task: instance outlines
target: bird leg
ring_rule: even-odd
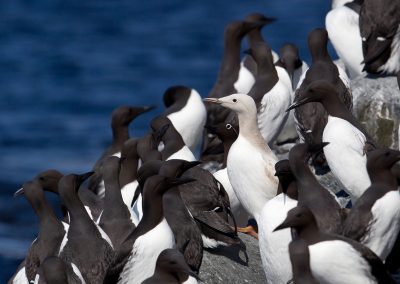
[[[242,233],[247,234],[257,239],[258,241],[258,233],[256,229],[253,225],[250,225],[246,227],[237,227],[237,231]]]

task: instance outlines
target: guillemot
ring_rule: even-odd
[[[344,224],[343,234],[347,237],[358,241],[368,247],[373,251],[384,261],[390,252],[397,238],[400,227],[400,195],[396,177],[391,174],[390,170],[393,165],[400,160],[400,152],[398,151],[383,148],[374,150],[368,153],[367,158],[367,169],[372,182],[370,186],[355,203],[349,213]]]
[[[268,201],[264,206],[261,213],[262,222],[258,225],[258,229],[260,240],[259,245],[261,258],[266,278],[268,283],[287,283],[292,277],[288,248],[291,238],[290,230],[283,230],[275,233],[274,230],[286,217],[288,211],[297,206],[297,200],[298,196],[296,179],[291,171],[288,160],[281,160],[275,164],[275,175],[279,180],[277,196]]]
[[[341,101],[337,90],[334,85],[324,80],[320,80],[312,83],[296,98],[290,109],[300,106],[309,102],[320,102],[328,114],[328,119],[325,127],[322,131],[323,135],[322,140],[330,143],[324,149],[324,153],[329,166],[332,172],[344,186],[345,191],[349,194],[353,204],[371,184],[366,167],[366,157],[365,153],[377,146],[374,141],[363,128],[362,126]]]
[[[362,45],[365,65],[364,69],[369,73],[381,73],[389,75],[396,75],[400,70],[400,1],[382,0],[383,1],[364,0],[360,13],[360,30],[362,41]]]
[[[185,261],[185,259],[181,253],[177,250],[173,249],[166,249],[160,253],[157,259],[156,266],[154,273],[152,276],[144,281],[143,284],[156,284],[160,283],[177,284],[196,284],[199,282],[197,280],[198,276],[193,272]]]
[[[338,90],[340,99],[350,111],[352,108],[352,97],[347,76],[343,70],[335,65],[330,57],[327,49],[328,35],[325,29],[318,28],[310,32],[308,38],[308,43],[312,58],[312,64],[305,74],[304,79],[300,82],[294,98],[301,97],[307,87],[313,82],[317,80],[326,80],[335,86]],[[322,106],[315,103],[311,103],[298,108],[294,111],[294,115],[296,122],[296,127],[301,140],[309,144],[318,144],[322,142],[322,134],[327,121],[328,115]],[[324,158],[319,156],[312,160],[320,166],[324,165]]]
[[[93,167],[95,174],[91,177],[88,185],[89,189],[95,192],[102,197],[104,196],[104,186],[101,177],[97,172],[101,165],[104,159],[109,156],[115,155],[120,157],[120,152],[124,142],[129,139],[129,124],[138,116],[155,108],[154,106],[135,107],[127,106],[121,106],[113,110],[111,117],[111,126],[113,139],[111,145],[104,151],[100,157],[95,163]]]
[[[273,63],[270,48],[264,43],[261,42],[257,44],[254,44],[252,48],[247,50],[254,59],[257,64],[257,70],[256,81],[255,83],[249,92],[248,95],[254,99],[257,109],[257,116],[258,126],[265,141],[271,146],[276,139],[286,122],[288,115],[285,111],[291,102],[291,90],[284,81],[279,78],[274,64]]]
[[[360,31],[359,18],[361,7],[363,0],[354,0],[337,7],[328,12],[325,19],[325,25],[328,32],[329,38],[336,52],[344,64],[347,72],[350,78],[355,78],[363,74],[364,63],[363,62],[364,58],[363,56],[362,41]]]
[[[320,283],[395,283],[387,272],[383,263],[371,250],[359,243],[347,238],[337,235],[324,233],[320,231],[313,213],[306,207],[302,206],[298,206],[289,211],[286,220],[274,230],[279,230],[287,228],[291,228],[293,240],[301,239],[307,243],[309,254],[309,266],[313,277]]]
[[[163,113],[171,122],[174,127],[178,131],[186,145],[194,152],[201,139],[202,132],[206,121],[207,112],[201,97],[196,90],[183,86],[174,86],[167,89],[164,94],[163,98],[166,109]]]
[[[78,189],[83,182],[93,174],[93,172],[89,172],[81,175],[76,175],[72,174],[62,177],[59,183],[59,194],[62,201],[65,205],[69,213],[70,219],[70,224],[65,245],[60,253],[59,257],[65,262],[67,266],[71,267],[76,275],[84,282],[91,283],[102,283],[113,260],[114,255],[112,243],[109,238],[99,226],[97,226],[89,216],[78,196]]]
[[[192,179],[174,178],[169,178],[158,175],[147,178],[143,191],[143,216],[135,231],[128,236],[125,243],[127,247],[130,247],[131,252],[119,278],[118,283],[140,283],[153,275],[158,255],[165,249],[173,248],[175,244],[174,236],[164,216],[162,200],[163,194],[169,189],[180,184],[192,182]]]

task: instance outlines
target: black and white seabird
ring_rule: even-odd
[[[165,132],[160,138],[163,143],[163,149],[160,151],[162,156],[162,160],[179,159],[190,161],[197,161],[193,153],[185,143],[182,137],[172,124],[170,120],[162,115],[155,118],[151,121],[151,127],[154,133]],[[162,129],[167,129],[164,131]]]
[[[248,51],[257,64],[257,70],[256,81],[255,83],[249,92],[248,95],[254,99],[257,109],[257,114],[258,126],[265,141],[271,146],[276,139],[286,122],[288,115],[285,111],[292,101],[291,94],[292,92],[290,84],[285,82],[279,77],[272,59],[270,48],[264,42],[259,42],[258,44],[254,44]]]
[[[104,231],[110,239],[113,246],[115,257],[112,264],[108,270],[105,281],[117,281],[120,273],[125,263],[127,257],[130,253],[130,249],[127,249],[126,242],[123,247],[121,245],[131,233],[135,230],[136,226],[131,219],[131,213],[124,202],[121,192],[121,188],[119,178],[122,165],[119,158],[114,156],[110,156],[104,160],[100,169],[100,172],[104,180],[105,188],[104,207],[99,220],[99,225]]]
[[[384,261],[389,254],[395,242],[400,230],[400,195],[396,177],[392,175],[390,170],[393,165],[400,160],[400,152],[394,150],[381,148],[374,150],[368,153],[367,158],[367,167],[369,175],[371,178],[372,184],[355,203],[349,213],[344,224],[343,235],[360,242],[372,250]]]
[[[331,42],[334,47],[336,52],[344,64],[347,72],[350,78],[355,78],[363,74],[364,62],[363,64],[364,56],[363,58],[362,41],[360,31],[359,18],[361,7],[363,0],[356,0],[352,1],[346,1],[349,2],[338,6],[329,11],[325,19],[325,25]]]
[[[176,178],[169,178],[159,175],[155,175],[146,180],[143,191],[143,216],[134,232],[128,236],[124,245],[130,248],[131,252],[127,261],[120,275],[118,283],[140,283],[153,275],[155,269],[157,257],[163,250],[175,247],[175,242],[173,233],[165,218],[163,211],[163,201],[162,203],[163,194],[169,189],[180,184],[192,182],[192,179]]]
[[[261,30],[265,25],[272,23],[276,20],[275,18],[267,17],[259,13],[251,13],[245,17],[245,21],[251,23],[264,23],[256,28],[248,32],[246,36],[249,48],[253,48],[257,44],[261,42],[265,43]],[[238,85],[242,85],[246,82],[251,82],[255,83],[256,79],[257,71],[257,64],[251,56],[247,55],[242,59],[239,75],[238,81],[235,83]],[[272,50],[271,50],[273,62],[277,62],[279,58],[278,54]],[[241,88],[236,88],[236,93],[243,93],[247,94],[250,89],[246,90]],[[251,88],[252,86],[247,83]]]
[[[335,65],[330,57],[327,49],[328,35],[325,29],[318,28],[311,31],[308,37],[308,43],[312,59],[312,63],[299,87],[296,91],[295,95],[295,99],[300,96],[311,83],[317,80],[325,80],[331,83],[338,91],[340,99],[350,111],[352,108],[352,97],[347,76],[343,70]],[[309,144],[318,144],[322,142],[322,134],[327,121],[328,115],[322,106],[315,103],[311,103],[298,108],[294,111],[294,115],[296,122],[296,127],[301,140]]]
[[[207,111],[200,95],[196,90],[183,86],[173,86],[166,90],[163,98],[166,109],[162,114],[167,117],[175,128],[180,134],[186,145],[194,152],[200,142],[204,126],[206,121]]]
[[[362,41],[362,45],[364,57],[365,69],[368,73],[382,73],[390,75],[396,75],[400,70],[400,1],[386,0],[377,1],[373,0],[364,0],[360,13],[360,30]]]
[[[178,250],[174,249],[166,249],[160,253],[157,259],[156,266],[154,273],[152,276],[144,281],[143,284],[157,284],[161,283],[176,284],[196,284],[199,282],[197,280],[198,276],[193,272],[185,261],[185,259],[182,254]]]
[[[365,153],[371,149],[376,147],[376,144],[358,121],[341,101],[337,88],[332,84],[324,80],[319,80],[312,83],[300,94],[296,98],[290,109],[311,102],[320,102],[322,107],[328,114],[328,119],[323,131],[322,141],[330,143],[324,149],[324,153],[329,166],[332,172],[344,186],[344,190],[350,195],[353,204],[371,184],[367,171],[366,166],[367,159]]]
[[[102,154],[93,167],[95,173],[90,179],[89,185],[89,189],[97,193],[102,196],[104,195],[104,187],[101,183],[101,177],[96,172],[99,168],[106,157],[114,155],[120,157],[120,153],[124,142],[129,139],[129,124],[138,116],[155,108],[154,106],[137,107],[125,106],[120,106],[114,110],[111,116],[111,126],[113,139],[111,144]]]
[[[316,178],[309,167],[308,162],[313,155],[319,154],[329,143],[324,143],[313,145],[300,143],[292,147],[289,153],[289,159],[291,171],[296,178],[298,193],[298,206],[307,206],[313,213],[321,231],[329,233],[340,233],[342,228],[342,224],[344,213],[334,196],[329,190],[321,185]]]
[[[298,197],[296,177],[292,174],[288,160],[281,160],[275,164],[275,176],[279,178],[278,195],[273,198],[266,203],[263,208],[261,214],[262,223],[258,224],[258,231],[260,239],[259,245],[261,258],[266,278],[268,283],[287,283],[292,277],[288,248],[291,238],[290,230],[282,230],[278,232],[273,231],[286,217],[288,211],[297,206],[297,195]]]
[[[79,175],[70,174],[62,177],[59,183],[59,194],[62,201],[65,205],[69,213],[70,219],[70,224],[65,245],[60,253],[59,257],[75,272],[70,276],[75,279],[69,279],[69,282],[78,281],[89,283],[102,283],[113,260],[114,256],[113,246],[109,238],[99,226],[97,226],[89,216],[78,196],[78,190],[81,184],[94,173],[90,172],[85,174]]]
[[[21,189],[14,194],[15,197],[19,195],[24,195],[32,207],[39,220],[39,231],[36,239],[32,243],[25,258],[23,266],[19,268],[15,276],[10,281],[10,283],[28,283],[37,280],[39,267],[47,257],[58,255],[63,238],[66,231],[62,223],[58,219],[53,210],[45,198],[42,181],[38,178],[33,179],[35,180],[24,183]]]
[[[279,230],[287,228],[291,228],[293,240],[301,239],[307,243],[309,254],[309,265],[313,277],[320,283],[395,283],[387,272],[384,265],[377,255],[361,244],[350,239],[338,235],[325,233],[320,230],[315,217],[311,210],[303,206],[298,206],[288,212],[287,218],[274,230]]]

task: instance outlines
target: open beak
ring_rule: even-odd
[[[222,104],[222,101],[218,100],[220,99],[214,98],[204,98],[203,101],[206,102],[217,104]]]
[[[17,197],[24,194],[24,188],[21,188],[15,192],[13,196],[16,197]]]

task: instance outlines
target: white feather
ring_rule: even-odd
[[[206,122],[206,109],[203,102],[201,97],[196,90],[192,89],[191,93],[188,100],[186,104],[182,109],[177,112],[172,113],[167,116],[171,121],[173,125],[176,129],[181,135],[185,143],[190,149],[194,151],[199,143],[203,132],[203,128]]]
[[[132,208],[131,213],[132,211],[131,218],[132,222],[137,226],[142,218],[143,214],[142,205],[142,196],[140,193],[137,199],[133,205]]]
[[[197,279],[191,276],[189,276],[188,281],[187,279],[184,283],[183,281],[183,284],[196,284],[198,283]]]
[[[138,184],[137,180],[134,181],[125,185],[121,190],[122,199],[129,210],[131,217],[132,222],[136,225],[138,224],[134,222],[137,220],[135,215],[134,217],[134,213],[131,206],[132,206],[132,203],[135,192],[137,188]]]
[[[281,193],[266,203],[262,210],[261,217],[262,222],[258,223],[259,243],[261,258],[264,272],[265,272],[268,283],[287,283],[292,277],[292,273],[291,264],[289,256],[288,246],[292,239],[289,228],[273,232],[273,230],[285,220],[288,211],[297,206],[297,201],[285,196]]]
[[[255,82],[255,78],[251,72],[246,68],[243,61],[242,60],[241,64],[237,81],[234,83],[234,87],[237,92],[240,93],[248,94],[248,93],[254,84]]]
[[[191,162],[192,161],[196,161],[196,159],[193,153],[187,146],[183,146],[182,148],[170,156],[166,159],[167,161],[173,159],[179,159]]]
[[[118,283],[122,284],[127,283],[140,283],[154,274],[155,267],[157,258],[162,251],[166,249],[173,248],[175,244],[174,236],[165,218],[158,224],[158,225],[148,232],[137,239],[133,245],[131,254],[121,273]]]
[[[309,246],[310,256],[310,265],[312,274],[319,283],[329,284],[346,283],[374,284],[377,283],[375,278],[371,275],[371,269],[368,263],[357,250],[356,250],[349,244],[340,240],[334,240],[332,241],[325,241]]]
[[[359,15],[354,11],[346,6],[341,6],[331,11],[327,14],[325,21],[326,28],[330,39],[338,55],[344,63],[351,78],[354,78],[363,74],[362,68],[364,67],[362,63],[363,59],[362,42],[359,27]]]
[[[290,85],[288,86],[283,81],[279,80],[271,90],[266,94],[263,97],[257,114],[258,124],[261,134],[265,141],[270,145],[274,142],[285,124],[288,116],[286,109],[290,106],[291,102],[291,93],[292,93]]]
[[[29,282],[27,278],[26,273],[25,266],[21,268],[15,276],[12,283],[15,284],[29,284]]]
[[[391,191],[386,194],[375,202],[375,203],[371,209],[372,216],[373,216],[368,227],[368,235],[367,233],[360,242],[368,247],[384,261],[391,251],[396,240],[400,227],[400,194],[398,190],[394,191]]]
[[[62,222],[63,228],[64,226],[65,233],[62,241],[60,247],[58,254],[58,256],[60,255],[64,248],[67,243],[68,239],[68,236],[69,224],[68,224],[64,222]]]
[[[75,264],[71,262],[71,264],[73,271],[78,277],[81,281],[82,284],[86,284],[86,283],[79,269]]]
[[[323,133],[323,142],[330,142],[327,146],[324,147],[324,153],[329,166],[332,172],[343,185],[346,191],[350,196],[353,204],[371,184],[369,176],[366,169],[366,156],[364,153],[364,147],[366,139],[363,133],[347,121],[333,116],[328,116],[328,121]]]
[[[215,240],[215,239],[208,238],[208,237],[202,234],[203,246],[206,248],[215,248],[219,246],[227,246],[227,244],[223,242]]]

